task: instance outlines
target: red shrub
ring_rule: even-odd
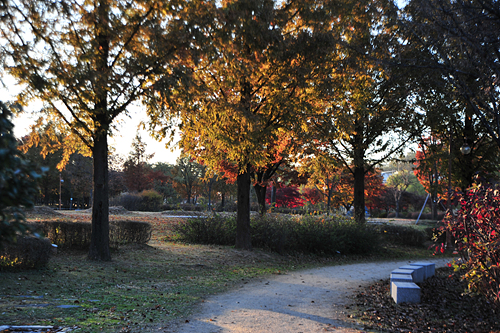
[[[480,292],[500,306],[500,186],[493,187],[481,185],[472,186],[464,195],[459,196],[459,202],[461,207],[455,216],[447,215],[444,220],[446,229],[450,231],[456,242],[458,250],[462,257],[463,261],[460,267],[466,271],[465,277],[471,290]]]

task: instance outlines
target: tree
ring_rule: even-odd
[[[176,166],[166,163],[159,162],[153,165],[151,170],[148,174],[148,179],[153,185],[153,189],[162,195],[165,200],[170,202],[177,197],[177,193],[173,186],[173,170]]]
[[[322,200],[322,195],[320,191],[315,187],[305,187],[302,192],[302,197],[312,205],[316,205],[318,203]]]
[[[445,147],[440,140],[433,136],[427,138],[423,138],[416,153],[416,159],[414,173],[429,194],[431,199],[431,203],[432,219],[437,219],[438,199],[438,195],[443,193],[446,185],[446,169],[443,169],[443,161],[446,157]]]
[[[153,186],[148,181],[148,173],[150,168],[147,161],[152,158],[155,154],[146,154],[146,145],[138,133],[137,133],[132,143],[132,150],[129,154],[129,156],[123,165],[123,174],[124,182],[129,192],[141,192],[144,190],[149,189]]]
[[[451,140],[452,144],[450,151],[450,138],[442,134],[437,134],[427,138],[422,138],[419,148],[416,153],[416,160],[414,173],[431,197],[432,213],[433,219],[437,218],[437,204],[438,196],[443,195],[448,191],[447,187],[449,183],[453,189],[458,187],[463,192],[473,184],[475,178],[492,180],[497,179],[496,173],[500,157],[498,147],[494,144],[489,136],[483,132],[477,132],[475,140],[470,140],[469,153],[464,155],[461,151],[462,145],[453,144],[453,141],[459,143],[463,142],[461,134]],[[453,133],[463,133],[463,129],[458,122]]]
[[[181,155],[177,160],[176,164],[172,171],[174,186],[178,193],[182,195],[186,198],[186,203],[191,204],[193,198],[197,197],[204,175],[205,171],[205,167],[197,163],[191,158],[185,155]]]
[[[301,194],[296,186],[286,186],[284,187],[278,187],[276,193],[276,200],[275,198],[276,207],[282,207],[293,208],[300,207],[304,205],[304,200]],[[266,197],[266,201],[271,204],[271,194],[269,191]]]
[[[69,197],[74,199],[74,203],[81,207],[85,207],[86,202],[91,203],[92,183],[92,160],[91,158],[78,153],[73,153],[68,163],[62,173],[62,178],[64,181],[64,188],[69,188]]]
[[[11,121],[12,114],[5,104],[0,101],[0,205],[0,249],[3,248],[4,243],[15,241],[18,234],[26,233],[27,227],[23,222],[25,221],[25,214],[24,209],[29,208],[33,206],[33,199],[37,191],[36,181],[42,176],[29,161],[24,159],[17,146],[17,141],[13,134],[13,125]]]
[[[407,170],[401,170],[388,177],[386,184],[388,187],[392,188],[392,193],[394,197],[394,200],[396,204],[396,218],[399,218],[401,199],[403,194],[408,188],[411,184],[412,179],[411,176],[416,177]]]
[[[334,159],[340,160],[354,177],[353,205],[356,223],[365,223],[365,174],[400,149],[419,132],[419,122],[418,115],[411,106],[412,101],[408,96],[404,70],[390,66],[388,62],[399,48],[399,40],[395,38],[397,30],[397,8],[392,1],[362,1],[352,7],[351,12],[340,17],[331,16],[331,24],[324,26],[339,30],[333,32],[338,38],[337,47],[331,55],[331,59],[323,65],[325,72],[322,84],[316,85],[320,91],[322,105],[313,121],[317,132],[316,137],[319,149],[332,155]]]
[[[323,198],[326,198],[326,207],[327,215],[329,214],[332,207],[332,199],[335,197],[336,204],[334,204],[334,208],[338,206],[342,200],[340,200],[340,189],[342,181],[342,178],[346,178],[345,170],[339,162],[330,155],[319,152],[314,156],[303,161],[303,171],[307,171],[310,175],[308,182],[309,186],[313,186],[321,194]]]
[[[111,151],[108,157],[109,181],[109,193],[110,197],[115,197],[126,191],[126,188],[124,183],[123,164],[123,157],[115,152],[114,149],[110,149]]]
[[[29,143],[30,137],[26,136],[20,139],[20,149],[28,160],[35,165],[45,167],[46,171],[43,176],[39,181],[40,188],[35,201],[47,206],[55,201],[58,195],[59,190],[60,172],[57,167],[62,157],[62,150],[48,151],[42,148],[41,145]]]
[[[421,72],[439,73],[439,84],[453,86],[452,95],[461,98],[466,105],[470,113],[476,116],[494,141],[500,148],[500,124],[497,120],[500,115],[500,102],[497,85],[500,74],[500,54],[498,50],[500,22],[497,0],[473,0],[469,1],[461,0],[457,1],[445,0],[413,0],[405,7],[405,14],[401,22],[406,46],[418,50],[412,57],[402,57],[403,64],[416,68]]]
[[[126,113],[128,108],[156,84],[176,84],[176,80],[184,75],[177,56],[190,42],[186,35],[197,28],[188,24],[179,16],[191,3],[181,5],[174,1],[156,2],[137,0],[98,0],[93,2],[36,0],[19,0],[5,3],[0,27],[1,39],[1,53],[5,55],[6,70],[25,88],[18,96],[18,103],[25,105],[34,100],[44,102],[41,111],[46,117],[46,121],[39,121],[39,125],[50,119],[54,133],[64,134],[64,138],[58,145],[64,147],[63,164],[67,162],[71,154],[77,150],[90,152],[93,158],[93,179],[92,232],[89,256],[90,260],[110,260],[109,239],[108,135],[112,134],[114,120],[121,114]]]
[[[237,211],[236,248],[251,249],[250,228],[250,192],[252,173],[267,169],[276,162],[275,147],[281,137],[293,137],[294,131],[305,127],[305,119],[296,117],[299,110],[306,111],[315,100],[305,97],[318,62],[328,45],[328,40],[312,35],[311,31],[298,26],[301,22],[301,11],[294,5],[306,5],[301,2],[279,3],[269,0],[235,0],[221,2],[204,2],[205,7],[193,13],[204,27],[205,38],[199,38],[192,41],[193,55],[186,64],[193,73],[193,80],[176,91],[178,98],[167,98],[160,94],[151,96],[149,113],[153,123],[150,129],[160,137],[167,134],[172,125],[168,120],[171,113],[180,116],[181,145],[186,152],[211,169],[219,171],[225,167],[235,168],[237,188]]]

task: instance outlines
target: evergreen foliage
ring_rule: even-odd
[[[14,136],[13,131],[14,124],[11,121],[12,114],[6,105],[0,102],[0,220],[0,250],[6,242],[15,242],[18,234],[24,234],[28,230],[25,224],[25,215],[24,210],[33,206],[33,199],[37,192],[37,186],[36,181],[41,178],[42,173],[36,170],[34,166],[28,160],[24,159],[21,153],[18,149],[18,143]]]

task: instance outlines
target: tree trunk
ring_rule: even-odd
[[[220,211],[224,211],[225,199],[225,193],[222,193],[221,196],[221,198]]]
[[[432,220],[437,220],[438,212],[437,196],[434,194],[432,194],[431,197],[431,204]]]
[[[363,138],[364,130],[362,122],[356,119],[355,122],[355,127],[356,134],[354,137],[354,142],[353,146],[354,154],[353,158],[354,170],[354,195],[353,202],[354,212],[354,216],[356,223],[361,224],[365,224],[365,214],[364,179],[365,175],[364,162],[364,154],[365,154]]]
[[[49,185],[45,184],[44,189],[44,205],[47,206],[49,205],[49,191],[48,186]]]
[[[108,148],[107,137],[111,119],[108,112],[108,94],[109,70],[108,63],[110,40],[108,33],[109,21],[109,4],[105,1],[100,1],[98,5],[98,15],[96,25],[100,28],[97,32],[97,54],[96,67],[98,71],[95,81],[94,89],[96,96],[96,101],[93,119],[94,126],[93,143],[93,176],[94,184],[92,214],[92,226],[91,241],[88,258],[91,260],[104,261],[111,261],[109,245],[109,187],[108,164]]]
[[[330,212],[331,202],[331,198],[333,190],[333,188],[332,183],[331,185],[328,178],[327,180],[327,189],[328,187],[327,194],[327,216],[329,216]]]
[[[101,130],[95,136],[93,154],[94,180],[94,192],[92,210],[92,228],[90,249],[88,256],[90,260],[105,261],[110,261],[111,257],[109,247],[109,218],[108,173],[108,156],[107,131]]]
[[[251,178],[250,173],[247,171],[237,176],[237,214],[236,237],[235,248],[239,249],[252,250],[251,240],[250,217],[250,200]]]
[[[396,198],[396,208],[395,217],[398,218],[399,218],[400,203],[400,199],[398,198]]]
[[[266,212],[266,194],[267,190],[266,186],[262,186],[258,183],[257,182],[254,186],[254,187],[256,194],[259,207],[259,212],[262,217]]]
[[[464,124],[464,140],[463,145],[467,144],[472,148],[474,141],[475,135],[474,128],[472,120],[472,112],[468,106],[466,109],[466,114]],[[468,188],[472,186],[474,179],[475,170],[471,166],[470,160],[471,156],[469,155],[464,155],[466,163],[462,166],[465,167],[465,177],[466,181],[464,185],[461,189],[464,194]]]
[[[208,208],[210,212],[211,209],[211,204],[212,206],[211,199],[212,184],[212,180],[210,178],[208,186]]]
[[[354,171],[354,197],[353,202],[354,212],[354,216],[356,223],[361,224],[365,224],[365,209],[364,186],[364,167],[355,166]]]
[[[271,204],[274,209],[276,206],[276,200],[277,188],[273,183],[272,187],[271,198]]]

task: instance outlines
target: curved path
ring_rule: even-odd
[[[212,296],[206,299],[195,314],[188,318],[186,322],[166,328],[166,332],[191,333],[230,332],[246,332],[250,333],[269,332],[275,333],[324,332],[340,332],[344,333],[359,332],[362,328],[350,321],[344,313],[345,308],[351,301],[348,297],[353,295],[359,287],[383,279],[389,278],[391,271],[412,261],[391,261],[387,262],[368,263],[334,266],[293,272],[265,279],[258,279],[246,284],[242,284],[239,289],[223,294]],[[446,265],[451,259],[427,260],[436,264],[436,268]]]

